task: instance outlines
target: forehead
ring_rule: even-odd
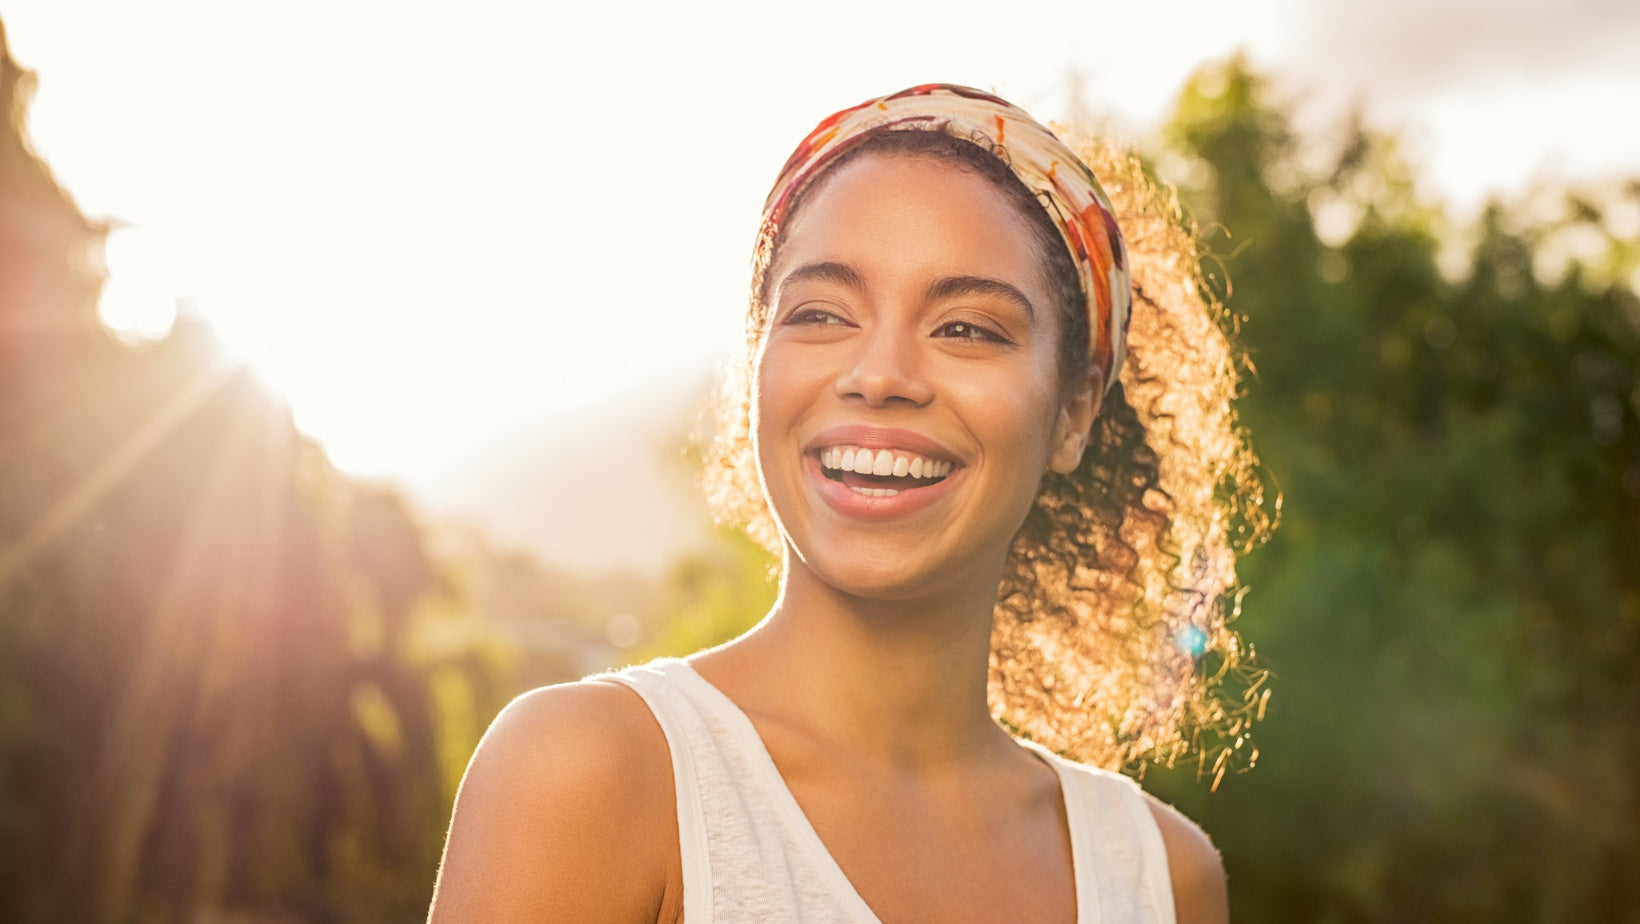
[[[1030,221],[1021,212],[1019,206],[990,179],[947,159],[925,155],[872,153],[847,161],[818,178],[804,193],[788,222],[772,260],[770,281],[776,283],[792,265],[817,259],[840,260],[908,270],[919,267],[930,272],[980,272],[1007,277],[1017,283],[1042,281],[1044,264]]]

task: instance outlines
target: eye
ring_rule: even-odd
[[[972,322],[964,321],[951,321],[935,329],[934,336],[938,337],[976,342],[1009,343],[1008,339],[996,331]]]
[[[836,314],[823,308],[812,306],[803,306],[792,311],[783,322],[787,325],[845,326],[849,323]]]

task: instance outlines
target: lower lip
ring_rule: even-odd
[[[886,520],[907,516],[923,510],[948,493],[953,482],[961,476],[963,469],[958,469],[943,479],[925,487],[903,490],[891,496],[871,496],[858,493],[844,483],[828,478],[817,460],[810,456],[805,459],[806,471],[817,492],[830,508],[846,516],[867,520]]]

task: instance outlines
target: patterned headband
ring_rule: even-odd
[[[881,131],[935,129],[997,152],[1023,184],[1038,198],[1066,245],[1077,268],[1089,318],[1091,359],[1102,375],[1106,392],[1117,379],[1124,356],[1131,292],[1126,255],[1110,203],[1090,170],[1062,141],[1020,109],[993,95],[954,84],[920,85],[837,112],[823,120],[796,149],[783,168],[764,206],[760,236],[764,242],[774,241],[799,192],[839,155]]]

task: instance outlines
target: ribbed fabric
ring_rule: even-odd
[[[628,685],[645,700],[666,735],[674,771],[683,873],[684,920],[689,924],[880,924],[808,823],[746,714],[682,660],[665,659],[599,677]],[[1135,783],[1123,776],[1078,765],[1036,748],[1058,774],[1070,828],[1079,924],[1167,924],[1175,919],[1162,837]]]

